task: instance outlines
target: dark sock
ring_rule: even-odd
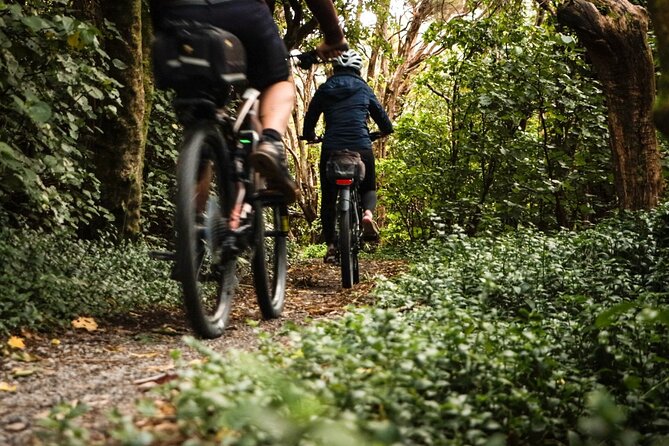
[[[279,142],[283,141],[282,140],[282,136],[279,132],[274,129],[268,128],[262,130],[262,135],[264,139]]]

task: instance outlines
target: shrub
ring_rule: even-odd
[[[126,244],[119,246],[102,241],[96,242],[77,240],[65,234],[48,234],[36,231],[1,230],[0,235],[0,257],[4,260],[0,267],[0,333],[7,333],[20,327],[39,329],[46,329],[67,323],[78,315],[102,316],[125,313],[130,310],[155,305],[174,305],[179,295],[177,285],[169,279],[169,265],[148,258],[149,247],[143,244]]]
[[[0,90],[3,96],[0,106],[3,124],[0,130],[0,174],[4,180],[0,183],[0,221],[16,227],[25,225],[45,227],[69,226],[75,228],[107,213],[98,205],[100,183],[90,169],[92,154],[82,147],[81,141],[95,131],[91,123],[101,114],[115,112],[118,101],[118,83],[105,74],[111,62],[100,46],[98,29],[66,15],[64,2],[46,2],[37,1],[25,6],[0,2],[0,73]]]

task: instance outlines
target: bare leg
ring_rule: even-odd
[[[292,78],[290,80],[278,82],[266,88],[260,97],[260,119],[264,129],[274,129],[282,135],[285,133],[294,104],[295,98],[295,89]]]
[[[210,184],[213,176],[212,161],[207,161],[200,169],[199,177],[196,192],[197,193],[196,200],[196,211],[198,215],[202,214],[205,210],[209,193]]]
[[[266,88],[260,97],[260,119],[263,129],[263,137],[261,143],[256,151],[250,155],[249,160],[252,166],[267,180],[268,189],[277,190],[284,198],[288,205],[297,199],[297,186],[287,168],[284,147],[281,140],[286,131],[295,100],[295,92],[292,77],[289,81],[278,82]]]

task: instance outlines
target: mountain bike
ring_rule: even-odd
[[[176,248],[173,277],[181,283],[186,314],[194,331],[201,337],[214,338],[222,335],[226,327],[238,285],[237,266],[243,254],[249,253],[257,301],[264,319],[276,318],[281,315],[285,300],[287,261],[288,210],[281,197],[267,189],[261,176],[251,168],[247,158],[257,147],[261,130],[258,118],[258,90],[246,88],[244,48],[236,36],[212,26],[186,22],[176,22],[165,32],[158,35],[154,43],[154,70],[157,88],[174,90],[176,94],[173,104],[178,118],[184,129],[176,169],[177,186],[175,228],[176,234]]]
[[[359,283],[360,276],[359,265],[359,254],[363,248],[363,240],[361,223],[363,211],[359,187],[365,175],[365,168],[358,152],[350,150],[340,150],[331,153],[327,162],[326,173],[327,181],[334,183],[337,188],[335,223],[335,236],[337,241],[336,262],[341,268],[342,288],[351,288],[353,284]],[[373,141],[382,136],[379,132],[371,132],[369,138]],[[320,137],[308,143],[322,143],[322,137]]]

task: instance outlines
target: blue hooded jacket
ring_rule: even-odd
[[[315,127],[321,114],[324,114],[325,126],[325,132],[322,150],[362,149],[371,149],[371,142],[367,125],[368,117],[372,118],[383,135],[392,133],[393,129],[389,118],[371,89],[360,76],[352,72],[345,71],[334,74],[323,84],[318,88],[309,106],[304,119],[303,136],[308,140],[315,140]]]

